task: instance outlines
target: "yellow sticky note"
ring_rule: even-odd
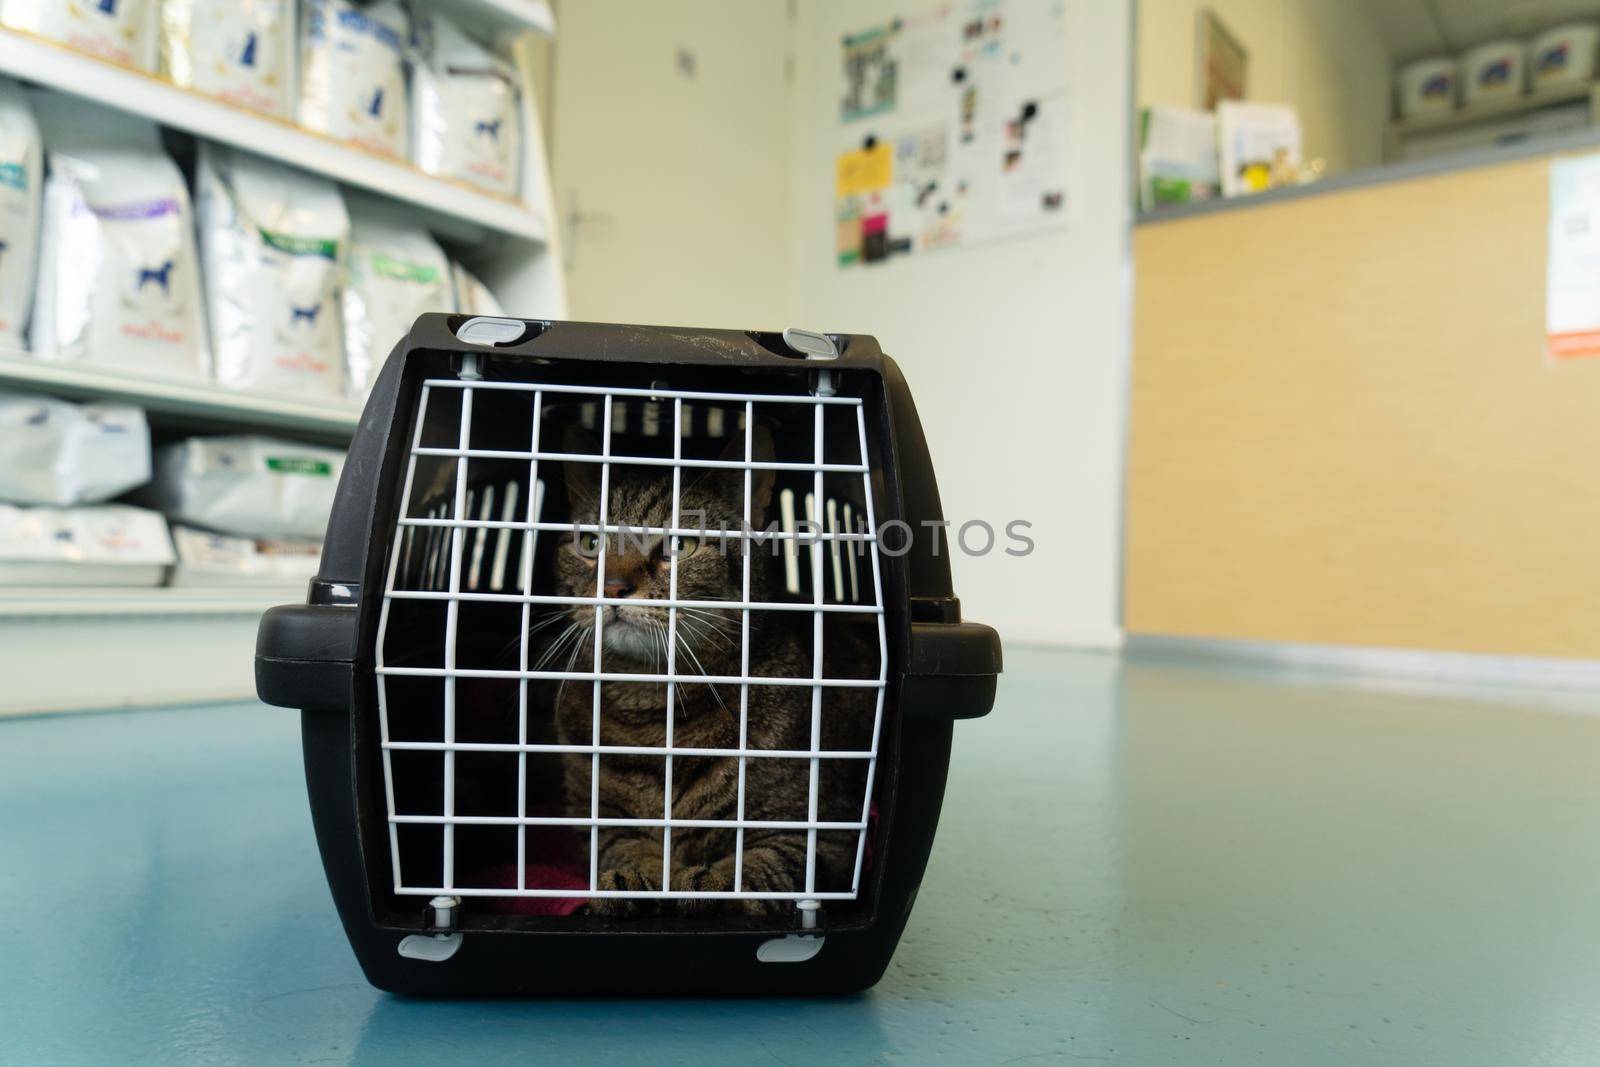
[[[873,147],[842,153],[836,159],[836,197],[852,196],[887,187],[892,179],[892,150],[889,144],[878,144]]]

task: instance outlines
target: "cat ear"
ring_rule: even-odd
[[[776,471],[769,469],[756,469],[751,472],[751,525],[758,528],[765,526],[774,488]],[[770,430],[764,425],[758,424],[753,427],[751,435],[751,454],[754,462],[772,462],[775,455],[774,441]],[[729,440],[722,453],[720,459],[742,461],[745,457],[745,442],[742,435],[737,435]],[[743,477],[735,479],[736,490],[742,499],[743,487]]]
[[[562,467],[569,505],[575,513],[582,504],[592,508],[598,513],[598,503],[600,466],[596,463],[580,462],[563,462]],[[560,448],[565,453],[573,454],[596,455],[600,450],[597,438],[580,427],[570,426],[563,431]]]

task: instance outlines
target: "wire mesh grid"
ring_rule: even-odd
[[[423,383],[379,620],[376,668],[382,756],[395,894],[420,896],[766,900],[803,902],[856,898],[861,888],[885,704],[888,658],[881,571],[864,408],[860,398],[432,379]],[[743,541],[739,600],[702,600],[679,596],[679,553],[667,554],[668,594],[643,603],[666,612],[665,673],[606,671],[602,658],[606,609],[641,601],[605,594],[608,547],[613,535],[728,538]],[[553,670],[530,664],[531,611],[539,605],[593,607],[593,655],[588,670]],[[603,685],[609,682],[665,685],[665,736],[661,745],[616,745],[602,742]],[[693,747],[676,744],[674,706],[683,686],[739,686],[737,746]],[[520,609],[516,670],[461,666],[456,652],[464,604],[510,604]],[[751,611],[810,613],[810,676],[752,674]],[[601,759],[608,756],[659,756],[664,766],[660,818],[602,816]],[[680,611],[739,612],[738,674],[685,673],[678,661]],[[600,833],[612,826],[660,830],[662,849],[659,888],[608,889],[600,887]],[[593,595],[534,592],[534,545],[539,532],[595,534]],[[530,683],[588,683],[592,726],[588,744],[530,742]],[[736,803],[731,819],[674,816],[674,760],[737,760]],[[751,747],[751,686],[803,687],[810,690],[810,742],[808,747]],[[535,814],[528,811],[529,756],[589,757],[591,794],[587,814]],[[516,809],[502,814],[459,813],[456,806],[458,756],[476,752],[516,756]],[[707,530],[682,526],[683,472],[690,469],[727,470],[743,481],[743,528]],[[504,679],[517,684],[516,742],[458,739],[460,689],[468,679]],[[673,830],[733,831],[732,889],[673,888]],[[609,521],[612,470],[623,465],[671,471],[671,517],[666,526],[628,526]],[[408,601],[443,602],[443,663],[437,667],[390,664],[386,656],[392,609]],[[804,819],[747,819],[751,760],[804,760],[808,776]],[[751,889],[744,878],[746,831],[805,832],[804,883],[791,889]],[[515,827],[515,877],[509,885],[461,885],[455,857],[458,827]],[[529,885],[530,828],[565,827],[588,832],[586,887]],[[597,523],[543,520],[541,464],[589,464],[600,468]],[[824,622],[835,613],[869,617],[876,628],[876,678],[824,676]],[[526,450],[473,448],[474,399],[492,391],[528,395],[532,423]],[[438,679],[442,684],[442,728],[439,740],[392,739],[390,681],[404,678]],[[613,453],[613,405],[630,399],[671,406],[671,457]],[[707,459],[683,455],[686,401],[742,412],[743,458]],[[599,450],[594,454],[559,450],[543,440],[546,402],[566,394],[599,398]],[[845,749],[823,748],[824,692],[836,689],[868,690],[874,695],[869,745]],[[395,754],[411,751],[442,754],[442,802],[436,815],[397,810]],[[811,457],[807,463],[756,456],[757,413],[777,406],[792,414],[810,408]],[[762,470],[809,477],[804,522],[795,518],[795,493],[783,492],[784,528],[756,530],[752,524],[753,477]],[[825,764],[834,760],[866,765],[859,814],[847,820],[820,818]],[[409,824],[440,827],[439,884],[408,884],[402,869],[400,831]],[[752,547],[771,538],[782,549],[790,599],[752,599]],[[818,833],[853,833],[855,861],[847,889],[818,883]],[[410,514],[420,458],[454,464],[453,489],[445,505]],[[469,462],[484,460],[526,463],[526,489],[510,483],[501,488],[500,518],[494,518],[493,490],[469,490]],[[430,401],[450,390],[460,399],[454,447],[423,444]],[[824,413],[831,408],[853,415],[856,462],[828,462]],[[859,475],[859,510],[825,494],[824,475]],[[416,568],[436,577],[438,587],[404,588],[396,582],[426,537]],[[519,583],[506,592],[507,535],[520,536]],[[801,552],[808,558],[809,592],[797,583]],[[483,569],[486,537],[497,536],[488,572]]]

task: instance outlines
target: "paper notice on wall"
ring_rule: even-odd
[[[1548,243],[1546,331],[1548,359],[1559,360],[1600,356],[1600,154],[1556,161],[1551,164],[1551,200]]]
[[[842,41],[842,69],[845,81],[840,101],[840,119],[847,122],[893,110],[898,96],[899,61],[891,49],[897,29],[892,23],[872,27],[844,37]]]
[[[915,11],[841,35],[833,223],[836,260],[842,266],[878,263],[929,250],[1017,236],[1066,222],[1068,200],[1070,65],[1064,0],[934,0]]]
[[[1036,223],[1060,216],[1065,205],[1065,170],[1063,155],[1066,138],[1066,109],[1064,97],[1059,96],[1019,100],[1005,121],[1001,145],[997,214],[999,222],[1009,225]]]

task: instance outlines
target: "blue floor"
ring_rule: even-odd
[[[295,714],[251,706],[0,721],[0,1063],[469,1062],[675,1063],[954,1062],[1593,1064],[1600,1052],[1600,718],[1528,710],[1534,695],[1381,694],[1221,669],[1122,663],[1111,657],[1012,651],[995,715],[957,727],[957,755],[937,849],[905,940],[884,981],[866,996],[826,1001],[407,1002],[366,986],[340,933],[317,862],[303,790]]]

